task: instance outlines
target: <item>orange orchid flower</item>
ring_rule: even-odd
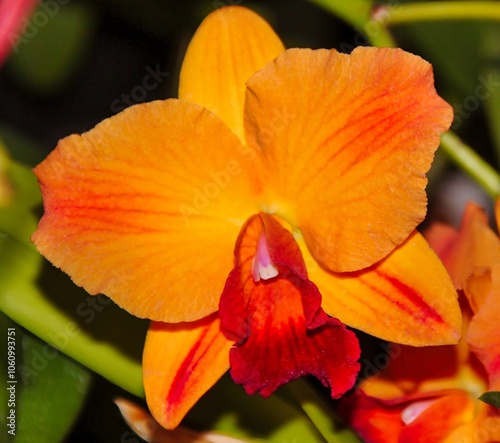
[[[464,294],[463,305],[465,334],[459,344],[454,346],[419,348],[400,346],[392,352],[396,357],[387,369],[376,376],[363,381],[353,395],[342,399],[342,412],[348,422],[367,443],[407,443],[427,441],[435,443],[465,443],[472,442],[491,443],[500,441],[500,410],[477,399],[487,390],[500,391],[500,340],[498,334],[498,320],[500,316],[500,240],[489,227],[486,215],[478,206],[469,203],[459,231],[443,225],[434,225],[427,234],[430,243],[436,250],[446,265],[457,287]],[[500,203],[497,203],[497,220],[500,220]]]
[[[155,419],[167,428],[175,428],[192,405],[228,370],[247,392],[268,395],[280,385],[305,374],[312,374],[330,388],[332,397],[338,398],[353,385],[358,371],[359,346],[356,337],[344,324],[388,340],[419,346],[456,343],[461,332],[461,318],[454,288],[441,262],[415,228],[426,214],[425,176],[439,142],[440,133],[450,126],[453,111],[435,92],[431,66],[421,58],[397,49],[358,48],[349,56],[333,50],[285,49],[271,27],[259,16],[242,7],[226,7],[209,14],[192,39],[181,70],[179,98],[134,106],[103,122],[85,134],[66,137],[35,170],[42,189],[45,213],[33,238],[38,250],[91,294],[104,293],[130,313],[153,320],[144,346],[143,367],[147,402]]]
[[[27,20],[30,14],[37,4],[37,0],[17,0],[14,2],[4,1],[0,2],[0,65],[2,64],[12,50],[18,38],[18,34],[22,31],[23,21]]]

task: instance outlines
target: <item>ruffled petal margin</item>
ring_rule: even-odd
[[[452,120],[452,108],[438,96],[434,88],[431,65],[418,57],[398,49],[361,47],[347,55],[331,50],[290,49],[248,80],[245,107],[245,127],[248,144],[258,153],[262,163],[268,212],[275,213],[301,229],[312,255],[326,268],[336,272],[356,271],[370,266],[384,257],[408,237],[426,214],[425,177],[440,141],[440,134],[448,128]]]
[[[229,351],[233,343],[220,332],[220,322],[216,313],[204,319],[190,323],[169,324],[156,322],[152,323],[148,332],[143,355],[143,376],[147,403],[153,416],[165,429],[172,429],[176,427],[185,415],[198,400],[229,368]]]
[[[222,329],[227,336],[236,341],[236,345],[230,352],[231,374],[235,382],[242,384],[249,394],[259,393],[266,397],[283,384],[304,375],[313,375],[330,388],[332,397],[337,398],[353,386],[359,367],[358,360],[360,351],[356,336],[336,319],[328,317],[321,308],[321,296],[314,284],[307,279],[307,273],[299,248],[290,232],[285,229],[271,215],[261,214],[252,217],[243,228],[235,249],[236,264],[227,281],[221,299],[219,311]],[[265,236],[271,259],[279,271],[278,275],[267,280],[254,281],[252,274],[253,262],[261,234]]]

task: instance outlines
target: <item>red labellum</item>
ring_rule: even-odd
[[[230,353],[231,374],[235,382],[243,385],[248,394],[259,393],[266,397],[283,384],[304,375],[313,375],[330,388],[332,397],[337,398],[353,386],[358,370],[359,346],[356,336],[337,319],[328,317],[321,308],[321,295],[315,285],[308,280],[306,267],[299,248],[291,233],[269,214],[259,214],[250,218],[243,227],[235,247],[235,266],[227,279],[220,303],[221,328],[225,335],[236,342]]]

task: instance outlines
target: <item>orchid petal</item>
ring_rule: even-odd
[[[284,50],[284,46],[267,22],[250,10],[240,7],[226,7],[218,10],[209,15],[202,23],[191,40],[182,66],[179,87],[179,98],[194,102],[202,105],[216,114],[229,126],[240,139],[244,142],[243,115],[243,107],[245,95],[245,83],[251,75],[271,61]]]
[[[422,233],[429,244],[429,245],[436,253],[447,269],[449,273],[450,271],[447,265],[453,255],[455,243],[456,243],[459,236],[458,231],[453,227],[447,224],[433,221],[429,228]]]
[[[152,323],[147,335],[143,357],[143,376],[147,402],[152,414],[161,425],[169,430],[175,428],[190,409],[198,400],[229,368],[229,353],[232,343],[220,331],[220,322],[216,313],[204,319],[190,323],[169,324],[156,322]]]
[[[384,260],[366,270],[345,274],[337,274],[326,271],[316,264],[302,242],[301,248],[308,267],[310,279],[315,282],[323,296],[322,306],[328,314],[338,317],[342,323],[383,339],[398,343],[416,346],[424,346],[456,343],[461,335],[461,315],[456,292],[444,267],[421,235],[415,231],[408,239]]]
[[[496,235],[489,226],[487,215],[484,210],[475,204],[469,203],[466,207],[460,227],[451,247],[446,251],[437,251],[439,255],[453,279],[455,286],[459,289],[463,289],[465,283],[471,274],[477,271],[482,272],[485,270],[490,269],[493,264],[500,263],[500,241]],[[470,299],[472,310],[477,311],[481,302]]]
[[[349,55],[330,50],[291,49],[287,51],[248,80],[245,107],[245,126],[248,145],[258,153],[261,161],[267,212],[275,213],[301,229],[306,243],[314,257],[326,268],[336,272],[356,271],[369,266],[383,258],[409,236],[426,214],[425,177],[439,143],[439,134],[448,128],[452,119],[452,108],[435,93],[431,66],[421,58],[397,49],[357,48]]]
[[[282,384],[304,375],[313,375],[330,388],[332,397],[337,398],[353,385],[358,369],[359,347],[355,335],[336,319],[328,318],[320,308],[321,296],[315,286],[309,281],[300,251],[291,234],[269,215],[262,214],[251,218],[243,228],[235,250],[236,264],[227,281],[220,303],[220,313],[222,329],[228,336],[236,341],[236,346],[230,352],[231,374],[236,383],[243,384],[248,394],[259,393],[266,397]],[[265,235],[270,256],[279,271],[279,275],[265,281],[252,279],[253,262],[263,231]]]
[[[133,315],[160,321],[192,321],[216,311],[225,280],[231,269],[234,244],[244,220],[255,211],[249,178],[236,151],[241,146],[238,140],[215,115],[197,105],[176,99],[134,106],[103,122],[82,136],[74,135],[61,140],[56,148],[35,170],[43,192],[45,213],[32,239],[41,253],[91,294],[104,293]],[[216,140],[217,149],[213,149],[210,140]]]
[[[475,400],[465,393],[456,390],[440,395],[438,391],[435,395],[416,397],[409,396],[389,404],[359,391],[343,401],[341,413],[349,424],[363,439],[367,443],[419,443],[424,441],[435,442],[448,442],[447,438],[453,433],[456,428],[466,424],[472,419],[475,404]]]
[[[399,435],[404,425],[401,419],[401,406],[390,407],[386,407],[375,398],[366,395],[361,391],[355,391],[352,395],[343,398],[340,411],[342,417],[355,432],[367,443],[399,443]]]
[[[466,339],[474,353],[476,354],[483,364],[487,371],[489,376],[490,386],[500,387],[500,337],[498,333],[498,322],[500,318],[500,265],[495,265],[490,275],[486,276],[490,283],[481,285],[483,297],[484,301],[477,313],[473,316],[466,337]],[[489,290],[483,289],[489,285]],[[466,293],[470,291],[466,287]]]
[[[437,442],[445,441],[448,436],[457,428],[469,422],[473,417],[476,401],[466,393],[462,392],[458,392],[449,395],[437,398],[432,402],[405,427],[400,434],[399,441],[407,443],[421,443],[422,441]]]
[[[472,442],[479,440],[488,443],[495,443],[500,441],[500,413],[498,409],[489,405],[483,404],[480,403],[476,408],[476,418],[455,429],[443,443]]]

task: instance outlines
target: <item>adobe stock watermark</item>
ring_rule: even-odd
[[[14,52],[17,53],[22,45],[27,43],[37,35],[40,29],[45,27],[50,21],[53,18],[59,13],[61,4],[62,5],[68,4],[70,0],[48,0],[44,1],[40,1],[37,7],[31,17],[22,19],[22,31],[18,34],[13,33],[9,34],[8,38]]]
[[[391,362],[399,357],[402,351],[401,345],[393,343],[384,343],[379,344],[383,351],[377,354],[373,360],[366,358],[362,361],[362,370],[358,376],[358,381],[355,387],[356,387],[365,379],[376,375],[390,366]]]
[[[145,68],[146,74],[143,78],[141,83],[132,88],[130,92],[121,94],[120,98],[114,100],[111,104],[111,109],[114,113],[118,113],[132,105],[145,102],[147,98],[148,92],[152,91],[161,85],[169,75],[169,72],[162,71],[160,66],[158,63],[154,69],[149,66]]]
[[[71,338],[79,334],[82,330],[73,321],[68,321],[63,330],[48,333],[48,337],[51,342],[55,343],[58,348],[58,350],[46,342],[41,351],[33,348],[28,355],[24,355],[24,361],[17,368],[23,382],[24,383],[28,382],[32,377],[35,377],[47,367],[50,361],[56,358],[59,354],[59,350],[63,351],[68,345]]]
[[[209,205],[210,201],[216,199],[221,193],[230,183],[233,177],[240,175],[242,172],[241,164],[237,161],[233,159],[227,162],[226,167],[222,170],[216,171],[212,171],[208,174],[210,178],[203,187],[196,187],[192,189],[192,199],[190,204],[184,203],[179,204],[178,209],[180,214],[185,218],[194,215],[198,215]]]
[[[71,340],[83,332],[76,322],[69,320],[61,330],[49,332],[48,339],[55,347],[47,343],[43,347],[40,351],[32,349],[29,355],[25,356],[23,364],[19,365],[17,369],[24,383],[35,377],[48,366],[49,362],[57,357],[60,351],[63,352],[69,345]],[[85,321],[86,325],[90,323],[96,318],[97,314],[103,311],[105,306],[111,303],[110,299],[102,295],[88,296],[86,300],[78,305],[76,309],[77,315]]]
[[[479,109],[481,102],[490,98],[493,93],[500,85],[500,78],[495,77],[493,73],[490,73],[487,78],[481,76],[477,77],[478,83],[473,94],[469,95],[459,104],[453,102],[454,114],[454,119],[451,127],[452,131],[458,129],[465,119],[469,118],[471,114]]]
[[[111,304],[111,299],[101,294],[94,296],[88,296],[84,302],[82,302],[77,306],[76,311],[79,317],[84,317],[84,322],[87,324],[91,323],[96,317],[96,315],[104,310],[105,306]]]
[[[50,361],[55,359],[60,352],[64,352],[66,348],[70,345],[71,340],[83,332],[76,322],[68,320],[61,329],[49,332],[47,338],[50,343],[45,343],[41,350],[31,349],[30,353],[24,356],[24,362],[16,368],[21,378],[24,383],[28,382],[31,378],[35,377],[49,365]],[[97,314],[103,311],[106,305],[110,304],[112,300],[100,294],[96,296],[88,296],[85,301],[80,303],[76,308],[76,314],[87,324],[91,323],[96,318]]]

